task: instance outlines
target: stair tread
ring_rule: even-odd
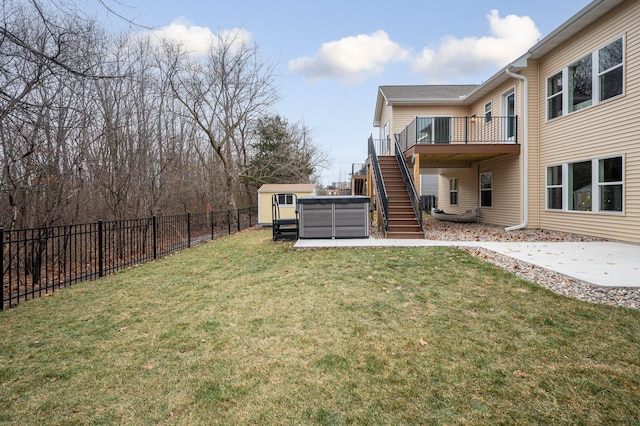
[[[387,238],[410,239],[423,239],[424,235],[416,218],[412,203],[406,188],[405,182],[396,160],[395,156],[380,156],[378,158],[382,174],[388,199],[388,223],[389,227],[386,236]]]

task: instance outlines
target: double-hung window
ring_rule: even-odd
[[[623,172],[622,157],[612,157],[598,160],[598,173],[599,211],[606,211],[621,212],[623,203]]]
[[[484,109],[485,119],[485,123],[487,123],[491,122],[492,118],[492,102],[489,102],[485,104]]]
[[[449,191],[450,193],[450,197],[449,204],[453,206],[458,205],[458,178],[453,178],[449,180],[450,185],[450,189]]]
[[[616,40],[580,59],[548,78],[546,84],[546,93],[547,115],[548,120],[574,112],[622,94],[624,90],[623,84],[624,78],[624,39],[621,37]]]
[[[563,167],[561,164],[556,166],[552,166],[547,168],[546,184],[547,208],[554,210],[561,210],[563,205],[563,185],[562,174]]]
[[[601,158],[546,167],[546,210],[551,210],[622,213],[624,208],[624,183],[623,156],[612,156],[614,157]]]
[[[480,207],[492,207],[493,180],[493,172],[488,172],[486,173],[480,173]]]
[[[623,93],[623,39],[621,38],[597,51],[598,74],[599,96],[599,100],[605,100]]]
[[[563,93],[562,89],[563,85],[563,73],[559,72],[547,80],[547,110],[548,118],[550,119],[562,116],[563,112]]]

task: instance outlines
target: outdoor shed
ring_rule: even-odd
[[[303,197],[315,196],[315,184],[264,184],[258,190],[258,221],[261,226],[272,226],[272,200],[274,195],[278,193],[280,208],[280,218],[285,219],[294,219],[296,216],[296,199]]]

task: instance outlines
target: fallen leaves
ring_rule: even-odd
[[[530,378],[530,374],[523,372],[519,370],[515,370],[513,373],[514,376],[518,378]]]

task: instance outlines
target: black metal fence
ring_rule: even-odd
[[[116,221],[100,221],[93,223],[5,231],[0,227],[0,281],[2,285],[2,296],[0,310],[15,306],[20,303],[81,281],[93,280],[133,265],[143,263],[224,235],[228,235],[257,224],[257,207],[211,212],[192,213],[168,216],[154,216],[146,218]]]
[[[437,208],[437,197],[434,195],[424,195],[420,196],[420,208],[421,210],[429,213],[431,212],[431,208]]]

